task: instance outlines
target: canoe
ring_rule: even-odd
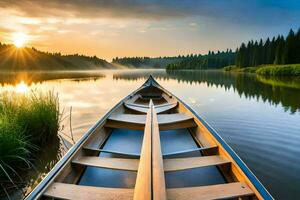
[[[151,75],[142,86],[122,100],[108,112],[77,142],[55,166],[32,192],[25,199],[125,199],[146,200],[155,199],[160,200],[168,199],[173,200],[222,199],[273,199],[270,194],[245,164],[226,142],[200,116],[181,100],[161,86]]]

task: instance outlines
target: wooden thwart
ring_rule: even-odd
[[[201,167],[211,166],[216,165],[220,165],[229,163],[231,162],[227,160],[218,155],[216,156],[208,156],[196,157],[182,158],[164,159],[164,170],[167,172],[171,171],[175,171],[189,169]]]
[[[83,147],[84,150],[94,151],[97,152],[102,153],[100,152],[105,153],[109,153],[119,155],[131,157],[140,157],[140,154],[130,153],[123,152],[117,151],[108,150],[102,149],[94,148],[87,146],[88,147]]]
[[[168,104],[160,105],[155,108],[157,113],[158,114],[164,112],[165,112],[174,108],[177,106],[177,103],[171,103],[173,104]],[[125,107],[132,110],[142,113],[147,113],[148,107],[142,106],[136,106],[133,104],[126,104],[128,103],[124,104]]]
[[[100,187],[84,186],[71,184],[61,183],[56,182],[52,184],[51,184],[47,190],[45,191],[44,196],[55,198],[64,199],[72,199],[77,200],[81,199],[98,200],[109,200],[107,199],[113,200],[111,199],[125,200],[132,199],[133,197],[133,190],[131,189],[117,188],[108,188]]]
[[[247,186],[247,184],[241,182],[237,182],[235,183],[231,183],[214,185],[208,186],[194,187],[180,188],[176,188],[168,189],[167,191],[168,199],[171,200],[204,200],[219,199],[223,199],[241,197],[254,195],[253,191]]]
[[[116,115],[113,115],[109,117],[107,122],[105,126],[107,127],[116,128],[123,128],[132,129],[143,130],[145,125],[146,119],[146,115],[124,114],[120,114]],[[195,122],[194,121],[193,117],[185,115],[186,114],[159,114],[161,115],[157,115],[157,118],[160,130],[176,129],[183,128],[188,128],[197,126]]]
[[[139,163],[139,161],[138,159],[134,159],[114,158],[110,158],[91,156],[84,156],[86,157],[81,157],[81,158],[77,160],[73,160],[72,163],[82,165],[96,167],[113,169],[122,170],[133,171],[137,171]]]
[[[218,148],[218,146],[212,146],[210,147],[202,147],[190,149],[179,151],[169,153],[163,154],[163,157],[165,157],[177,155],[189,153],[194,152],[209,151],[216,151]]]

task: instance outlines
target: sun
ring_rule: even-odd
[[[28,35],[25,34],[25,33],[17,32],[19,33],[14,33],[12,38],[13,42],[14,45],[18,48],[24,47],[24,46],[28,41]]]

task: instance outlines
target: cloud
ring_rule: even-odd
[[[262,25],[266,23],[279,23],[283,21],[296,20],[300,18],[300,1],[296,0],[277,0],[275,3],[271,0],[220,0],[216,1],[210,0],[63,0],[47,0],[0,0],[0,7],[12,9],[18,11],[19,15],[30,17],[51,17],[55,19],[69,17],[80,18],[84,20],[83,18],[128,18],[152,20],[175,19],[189,17],[201,17],[219,20],[225,20],[234,23],[259,24]]]
[[[72,16],[90,17],[127,18],[159,19],[165,18],[176,17],[180,17],[189,15],[188,8],[184,2],[186,1],[174,1],[174,6],[172,1],[167,1],[163,2],[157,1],[148,1],[126,0],[84,0],[86,1],[78,0],[63,0],[65,1],[57,0],[46,1],[30,0],[0,0],[0,7],[14,9],[19,11],[21,15],[24,15],[32,17],[57,16],[63,17]]]

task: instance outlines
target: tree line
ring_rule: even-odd
[[[236,51],[236,60],[235,62],[236,66],[244,68],[245,67],[249,67],[258,66],[264,64],[293,64],[300,63],[300,27],[296,34],[291,28],[286,38],[282,35],[279,35],[276,37],[271,38],[273,39],[267,38],[264,42],[262,38],[258,41],[251,40],[247,44],[243,43],[241,45]]]
[[[155,58],[147,57],[125,57],[121,58],[117,57],[112,60],[112,63],[117,64],[118,64],[130,67],[141,68],[165,68],[168,64],[181,61],[184,57],[185,56],[176,56],[170,57],[164,56],[166,57],[153,57]]]
[[[230,49],[225,50],[227,51],[217,51],[216,53],[213,51],[209,51],[209,53],[205,55],[197,54],[192,54],[185,57],[184,57],[182,61],[176,63],[172,63],[167,66],[167,69],[170,70],[191,69],[215,69],[222,68],[229,65],[233,65],[235,62],[235,53]]]
[[[60,53],[54,53],[44,52],[40,51],[33,47],[32,48],[26,47],[18,49],[13,45],[0,43],[0,70],[10,70],[14,71],[21,70],[68,70],[91,69],[113,68],[116,67],[106,61],[95,56],[88,56],[76,54],[70,55],[63,55]]]

